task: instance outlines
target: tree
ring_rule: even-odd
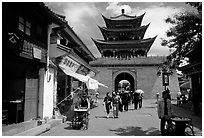
[[[196,8],[196,11],[186,11],[176,14],[172,17],[168,17],[165,21],[167,23],[169,23],[173,25],[169,30],[167,30],[166,34],[169,39],[168,40],[164,39],[162,39],[162,46],[166,46],[170,48],[174,48],[176,49],[174,53],[169,56],[168,55],[168,60],[172,62],[173,60],[174,65],[179,65],[182,58],[183,59],[184,58],[186,53],[193,49],[194,47],[199,45],[201,49],[202,35],[202,2],[189,2],[185,4],[188,4]]]

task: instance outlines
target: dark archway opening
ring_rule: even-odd
[[[116,76],[115,81],[115,91],[117,91],[121,88],[121,84],[122,82],[124,86],[125,85],[129,86],[130,90],[133,91],[134,91],[135,88],[134,83],[135,85],[134,80],[134,78],[128,73],[120,73],[120,74]],[[129,81],[129,85],[128,83]]]

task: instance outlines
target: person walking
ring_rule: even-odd
[[[137,110],[139,101],[139,93],[135,92],[134,92],[133,96],[134,108],[135,109]]]
[[[129,99],[129,94],[126,90],[123,95],[123,97],[122,101],[124,106],[124,110],[127,111],[128,111]]]
[[[171,123],[171,121],[169,120],[172,116],[173,118],[173,113],[172,106],[170,98],[169,100],[170,96],[169,91],[164,91],[162,94],[162,99],[158,101],[157,110],[159,119],[161,119],[160,126],[160,130],[162,135],[165,135],[165,123],[168,122],[166,123]]]
[[[112,99],[110,95],[110,92],[107,92],[103,102],[103,105],[105,105],[107,116],[108,119],[109,117],[110,110],[112,107],[111,102],[112,104]]]
[[[118,118],[119,117],[118,113],[119,107],[119,103],[120,99],[119,95],[115,92],[112,93],[113,103],[113,116],[114,118]]]
[[[122,98],[123,94],[120,92],[118,93],[119,97],[119,111],[122,112],[123,110],[123,105]]]
[[[142,104],[143,94],[141,93],[139,93],[139,100],[138,105],[139,103],[139,108],[142,108]]]

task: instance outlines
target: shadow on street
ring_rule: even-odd
[[[160,132],[157,128],[153,128],[153,127],[145,131],[144,129],[143,131],[141,127],[127,127],[125,128],[119,128],[114,130],[112,129],[109,131],[114,131],[116,135],[125,136],[160,136]]]
[[[95,118],[102,118],[107,119],[107,117],[105,116],[95,116]],[[114,118],[112,116],[108,118]]]

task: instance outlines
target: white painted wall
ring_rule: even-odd
[[[53,93],[55,88],[54,85],[54,69],[51,68],[45,72],[48,73],[48,76],[47,75],[46,73],[46,76],[44,82],[44,87],[43,102],[43,118],[48,117],[48,118],[52,118],[53,112],[53,100],[54,102]],[[49,79],[47,78],[49,75],[50,78]]]
[[[44,68],[40,68],[39,73],[39,96],[38,111],[38,115],[42,120],[43,116],[43,105],[44,91],[44,87],[45,73],[45,69]]]
[[[56,87],[57,83],[54,81],[57,81],[57,79],[54,79],[54,69],[50,68],[49,71],[50,80],[48,82],[47,73],[46,75],[47,71],[43,68],[41,68],[39,72],[40,76],[40,80],[39,93],[39,100],[38,109],[38,113],[41,119],[46,118],[44,117],[52,118],[53,114],[53,111],[54,103],[56,99]]]

